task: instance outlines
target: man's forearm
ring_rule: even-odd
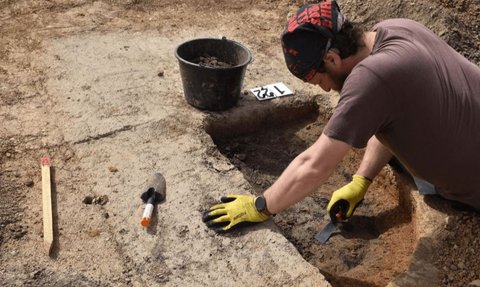
[[[374,135],[369,141],[363,158],[359,168],[356,174],[360,175],[373,180],[381,170],[389,161],[393,156],[391,152],[381,143],[378,140]]]
[[[265,191],[264,195],[267,201],[267,208],[270,213],[278,213],[306,197],[323,183],[331,174],[336,166],[350,148],[349,144],[336,140],[332,139],[322,134],[315,144],[294,159],[272,186]]]

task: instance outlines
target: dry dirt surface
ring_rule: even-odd
[[[305,1],[270,0],[252,1],[117,0],[92,1],[82,0],[0,0],[0,286],[207,286],[248,286],[296,286],[323,279],[315,273],[318,268],[332,286],[384,286],[411,267],[411,255],[415,247],[416,226],[412,219],[412,208],[397,190],[404,188],[395,178],[402,176],[388,168],[384,170],[349,226],[334,235],[326,245],[317,244],[312,236],[326,224],[325,208],[331,191],[348,182],[361,157],[362,151],[352,151],[329,181],[311,197],[272,219],[276,226],[236,232],[231,236],[218,236],[207,230],[199,221],[202,209],[233,189],[257,195],[277,178],[287,163],[315,140],[332,111],[335,95],[325,95],[291,77],[283,64],[278,37],[289,14]],[[282,80],[304,100],[285,99],[286,110],[274,109],[271,117],[248,123],[248,116],[257,116],[249,107],[248,91],[240,99],[246,121],[234,128],[222,126],[223,118],[188,107],[183,98],[180,76],[173,51],[176,45],[193,38],[224,36],[236,40],[250,48],[255,58],[246,72],[245,89]],[[338,1],[348,18],[370,27],[379,20],[395,17],[407,17],[422,22],[475,64],[480,64],[480,4],[479,0],[389,1]],[[423,286],[480,286],[480,245],[480,214],[435,201],[430,206],[446,215],[447,220],[436,232],[432,261],[438,272],[436,281]],[[48,153],[53,160],[55,239],[52,257],[45,256],[42,247],[41,181],[39,159]],[[138,223],[143,209],[139,196],[148,176],[160,170],[167,180],[167,200],[159,206],[152,225],[160,227],[143,232]],[[281,256],[296,258],[297,251],[306,261],[281,262]],[[262,234],[270,247],[259,247],[255,234]],[[249,261],[252,253],[261,261]],[[283,237],[294,245],[284,244]]]

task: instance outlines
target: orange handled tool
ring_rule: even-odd
[[[152,179],[149,183],[145,192],[142,193],[141,198],[146,205],[140,223],[143,227],[147,228],[150,226],[151,220],[155,205],[164,200],[166,196],[166,183],[165,179],[161,173],[155,173]]]

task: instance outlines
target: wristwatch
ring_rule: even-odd
[[[257,211],[269,216],[273,215],[275,214],[270,213],[267,208],[267,205],[265,197],[262,195],[261,195],[255,198],[255,206],[257,210]]]

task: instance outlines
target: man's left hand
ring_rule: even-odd
[[[242,222],[262,222],[268,220],[269,216],[257,210],[255,206],[255,197],[246,195],[230,195],[221,198],[222,203],[214,205],[207,211],[204,214],[202,219],[208,227],[218,232],[225,232],[230,231],[231,228]]]

